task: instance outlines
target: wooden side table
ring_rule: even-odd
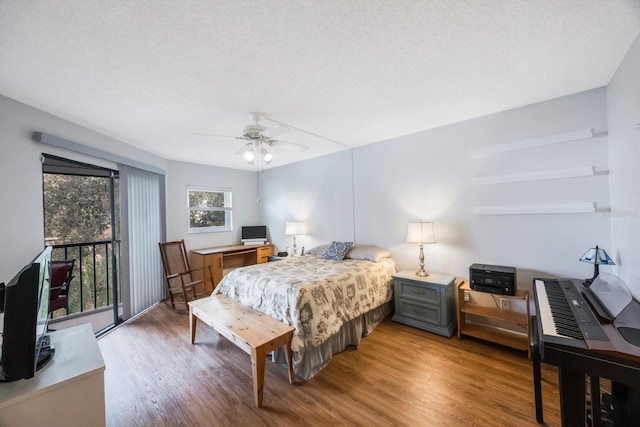
[[[464,281],[457,286],[456,299],[458,322],[458,339],[464,334],[527,352],[531,358],[530,339],[529,310],[529,293],[525,290],[518,290],[514,296],[479,292],[498,300],[507,299],[509,308],[513,306],[513,302],[523,302],[526,307],[526,313],[517,312],[508,308],[502,309],[497,306],[485,306],[465,300],[465,293],[471,296],[478,291],[471,290],[468,281]],[[524,327],[526,332],[522,333],[501,328],[488,324],[484,324],[467,322],[467,315],[474,315],[482,318],[495,320]]]

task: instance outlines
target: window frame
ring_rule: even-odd
[[[220,232],[233,231],[232,200],[232,189],[224,187],[213,187],[188,185],[186,194],[187,198],[186,202],[187,206],[187,229],[188,233],[201,233]],[[191,211],[200,211],[225,212],[225,226],[220,226],[196,227],[192,227],[191,220]],[[224,207],[204,207],[198,206],[194,207],[190,206],[190,192],[199,192],[224,193]]]

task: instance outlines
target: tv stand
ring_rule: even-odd
[[[105,365],[90,324],[78,326],[50,333],[51,341],[56,350],[50,361],[30,379],[0,384],[0,426],[68,426],[72,425],[95,426],[105,426],[105,404],[104,373]]]
[[[255,245],[235,245],[223,246],[191,250],[191,266],[193,270],[209,266],[210,265],[213,277],[213,283],[211,286],[211,281],[204,281],[204,285],[203,293],[211,293],[221,280],[224,275],[232,269],[244,266],[262,263],[266,263],[269,257],[273,255],[273,245],[269,244],[259,244]],[[201,272],[193,272],[194,279],[201,279]]]

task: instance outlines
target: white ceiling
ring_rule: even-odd
[[[293,130],[278,139],[307,145],[311,148],[303,153],[274,148],[272,167],[415,132],[606,85],[640,31],[640,0],[136,0],[0,0],[0,93],[168,159],[251,170],[256,170],[234,154],[244,142],[228,138],[193,136],[194,132],[240,136],[250,111],[259,111],[274,119],[339,142],[334,143]]]

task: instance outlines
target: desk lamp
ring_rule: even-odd
[[[596,248],[591,248],[584,254],[582,256],[578,261],[594,264],[594,274],[592,278],[587,279],[582,283],[587,287],[589,287],[599,274],[599,265],[616,265],[604,249],[600,249],[596,244]]]

